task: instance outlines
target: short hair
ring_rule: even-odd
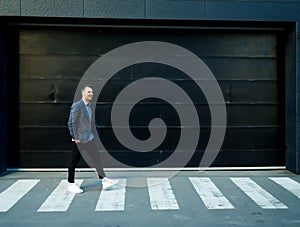
[[[92,86],[93,85],[83,85],[81,89],[81,91],[82,93],[85,89],[86,88],[88,87],[92,89],[93,90],[94,90]]]

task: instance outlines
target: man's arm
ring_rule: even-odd
[[[78,129],[79,117],[80,113],[79,106],[78,104],[74,103],[71,108],[71,114],[70,112],[71,118],[71,127],[73,136],[72,136],[74,140],[76,143],[80,142],[79,139]]]

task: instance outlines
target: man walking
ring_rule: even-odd
[[[92,115],[91,103],[93,96],[93,89],[91,85],[86,85],[81,89],[82,99],[72,104],[71,108],[68,122],[68,126],[72,141],[72,156],[69,164],[68,171],[68,191],[74,193],[81,193],[84,191],[75,184],[74,180],[75,176],[75,168],[79,162],[82,156],[87,160],[89,160],[89,164],[97,170],[98,176],[102,183],[102,188],[107,189],[117,182],[107,178],[102,166],[100,154],[97,149],[94,137],[97,135],[94,117]]]

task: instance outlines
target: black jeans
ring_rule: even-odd
[[[86,143],[78,143],[72,142],[72,156],[69,164],[68,171],[68,182],[70,183],[74,183],[75,173],[75,169],[79,162],[82,156],[83,156],[85,160],[92,168],[96,168],[98,175],[99,178],[101,179],[105,177],[106,177],[101,160],[100,154],[97,149],[94,139],[93,140]]]

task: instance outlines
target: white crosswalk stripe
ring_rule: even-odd
[[[270,177],[269,179],[273,180],[275,182],[281,186],[286,189],[299,198],[300,198],[300,184],[297,182],[287,177]]]
[[[4,191],[0,193],[0,212],[5,212],[7,211],[13,206],[24,196],[41,180],[33,179],[31,180],[19,180],[17,181]]]
[[[207,208],[210,209],[234,209],[234,207],[222,193],[210,179],[206,177],[201,178],[197,177],[189,177],[190,180],[197,192]]]
[[[199,207],[204,206],[208,209],[213,210],[228,209],[237,209],[244,205],[238,202],[243,200],[241,198],[232,205],[231,200],[237,200],[231,194],[227,195],[222,193],[222,184],[216,179],[211,179],[208,177],[188,177],[190,183],[193,187],[187,187],[185,193],[189,193],[189,196],[194,196],[201,199],[204,205],[199,205]],[[179,201],[184,202],[182,191],[178,191],[175,198],[176,187],[176,183],[171,181],[167,178],[145,178],[147,183],[147,188],[140,188],[144,193],[148,193],[146,200],[149,200],[151,209],[156,211],[163,210],[178,210],[180,207],[176,197],[178,196]],[[226,185],[227,189],[231,186],[233,191],[240,190],[244,193],[245,198],[248,197],[261,209],[287,209],[288,205],[295,206],[295,204],[289,202],[289,200],[285,201],[281,194],[280,198],[283,201],[280,201],[269,192],[263,188],[263,181],[259,184],[249,177],[229,177],[232,186]],[[96,207],[92,208],[97,212],[112,211],[126,211],[126,194],[134,192],[130,188],[126,188],[126,184],[129,179],[118,179],[119,184],[111,190],[102,190],[97,194],[90,194],[86,196],[92,196],[96,203]],[[32,208],[38,212],[63,212],[68,211],[74,200],[79,195],[67,192],[67,180],[61,180],[57,185],[53,186],[54,190],[50,193],[45,190],[39,190],[40,195],[47,192],[47,198],[39,202],[39,208]],[[4,213],[8,211],[18,203],[26,194],[27,198],[32,193],[32,189],[42,180],[39,179],[24,179],[18,180],[0,193],[0,212]],[[277,187],[285,189],[285,193],[291,193],[300,199],[300,183],[288,177],[266,177],[266,179],[275,182]],[[78,186],[83,184],[84,180],[80,179],[75,181]],[[181,184],[180,190],[186,186]],[[42,183],[40,187],[44,187]]]
[[[150,199],[151,207],[152,210],[174,210],[179,209],[179,206],[176,200],[175,196],[173,192],[170,184],[168,178],[147,178],[148,190]]]
[[[126,179],[117,179],[119,183],[111,190],[102,190],[97,203],[95,211],[124,211],[125,207],[125,203],[126,183]]]
[[[67,211],[70,205],[76,194],[67,192],[67,187],[68,183],[66,180],[62,180],[59,184],[50,195],[37,211],[40,212],[58,212]],[[79,179],[75,181],[76,185],[80,186],[82,184],[83,180]]]
[[[269,193],[257,184],[251,179],[247,177],[243,178],[237,178],[229,178],[244,192],[258,205],[262,208],[265,209],[286,209],[287,207],[286,205],[282,203]]]

